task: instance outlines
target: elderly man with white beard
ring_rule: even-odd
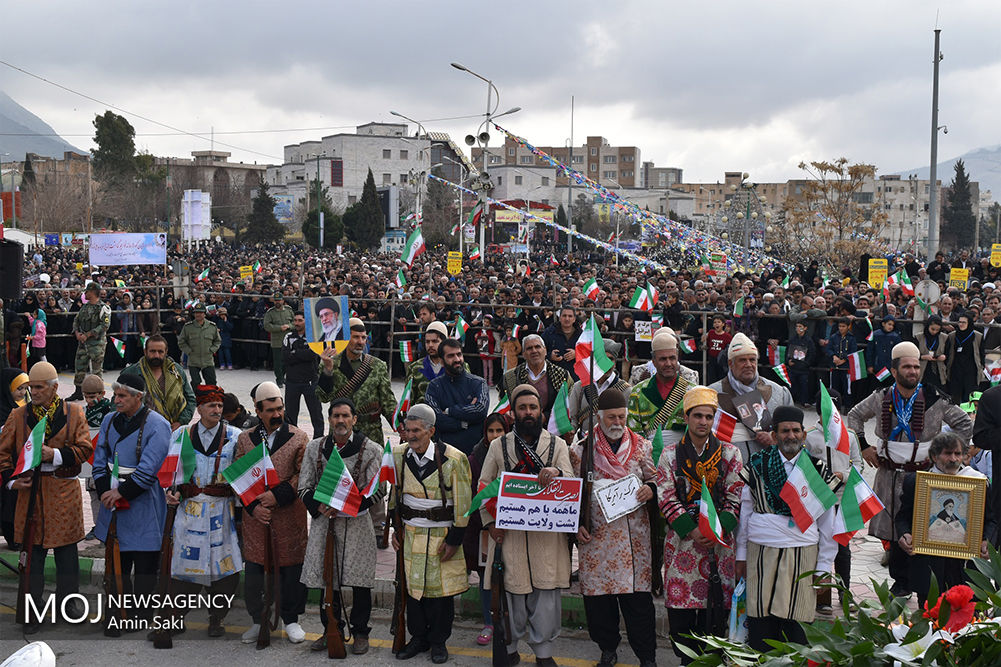
[[[598,667],[612,667],[617,661],[616,650],[621,640],[619,632],[620,608],[624,618],[628,640],[642,667],[653,667],[656,663],[655,613],[652,595],[650,521],[649,513],[642,511],[643,504],[655,497],[656,471],[652,459],[652,444],[627,428],[626,394],[615,389],[606,389],[597,399],[598,427],[595,431],[592,455],[595,486],[601,486],[632,476],[639,480],[634,511],[608,522],[597,503],[591,503],[589,517],[582,517],[578,532],[579,576],[590,638],[602,649]],[[582,459],[589,444],[586,436],[572,445],[570,454],[575,474],[582,477],[588,472],[582,469]]]

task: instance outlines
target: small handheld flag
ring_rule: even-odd
[[[508,396],[506,395],[501,398],[497,405],[493,408],[492,412],[500,414],[504,414],[510,412],[510,408],[511,408]]]
[[[681,342],[679,347],[682,352],[687,353],[692,353],[696,351],[697,347],[696,341],[693,337],[685,340]]]
[[[791,382],[788,370],[785,364],[780,364],[776,366],[773,366],[772,369],[776,374],[786,385],[791,387]]]
[[[886,367],[882,367],[876,374],[877,379],[881,382],[886,380],[891,377],[891,373]]]
[[[500,477],[497,477],[488,484],[481,484],[477,493],[472,499],[469,510],[465,514],[466,518],[470,516],[476,511],[484,507],[490,511],[491,504],[495,507],[497,498],[500,491]],[[495,510],[490,512],[494,514]]]
[[[408,363],[414,361],[416,357],[415,345],[413,341],[401,341],[399,344],[401,359],[404,363]]]
[[[313,498],[317,501],[349,516],[357,516],[363,498],[336,447],[332,447],[330,456],[313,493]]]
[[[403,249],[401,260],[409,267],[412,267],[416,257],[425,251],[425,244],[420,227],[417,227],[410,235]]]
[[[886,508],[875,494],[855,467],[851,466],[848,478],[840,503],[835,513],[833,538],[840,544],[847,546],[855,532],[860,531],[868,520]]]
[[[567,383],[565,381],[560,387],[551,411],[548,427],[549,432],[563,435],[574,430],[569,414]]]
[[[210,269],[206,268],[199,274],[195,280],[197,281],[195,282],[200,282],[207,279],[209,275],[209,270]]]
[[[254,501],[257,497],[268,489],[278,485],[280,480],[263,442],[227,467],[222,473],[224,478],[236,492],[245,507]]]
[[[384,448],[379,471],[373,478],[361,493],[366,498],[372,497],[383,482],[389,482],[391,486],[396,484],[396,471],[395,464],[389,440],[387,440]]]
[[[715,437],[722,442],[731,443],[737,420],[734,416],[721,409],[717,409],[711,431]]]
[[[11,476],[15,477],[27,471],[37,467],[41,464],[42,456],[42,450],[44,442],[47,420],[47,416],[43,416],[43,418],[33,427],[21,449],[18,456],[17,464]]]
[[[821,421],[825,436],[825,442],[827,446],[846,455],[850,454],[850,442],[847,427],[841,415],[823,382],[820,382],[821,392],[820,406],[821,410]]]
[[[591,278],[583,285],[583,290],[584,296],[592,301],[596,301],[600,292],[600,290],[595,279]]]
[[[125,357],[125,342],[115,337],[110,337],[110,339],[116,352],[118,353],[120,357]]]
[[[394,429],[399,430],[402,426],[402,421],[404,416],[409,409],[412,398],[412,378],[409,378],[394,412],[393,423]]]
[[[735,302],[733,312],[733,316],[738,317],[743,316],[744,312],[744,297],[741,297]]]
[[[867,377],[867,373],[863,356],[863,351],[858,351],[848,356],[849,374],[850,380],[855,381],[860,380]]]
[[[731,547],[723,539],[723,529],[719,519],[705,478],[702,479],[700,510],[698,527],[701,534],[705,537],[725,547]]]
[[[185,426],[179,430],[178,435],[172,439],[167,455],[158,473],[158,477],[161,487],[166,488],[179,484],[187,483],[194,473],[196,465],[196,459],[188,428]]]
[[[801,532],[805,532],[823,513],[837,502],[837,497],[818,472],[810,456],[803,452],[799,456],[780,493],[780,497],[789,505],[793,520]]]

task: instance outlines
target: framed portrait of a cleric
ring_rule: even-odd
[[[305,332],[305,337],[313,350],[319,354],[324,348],[333,347],[339,352],[343,350],[350,337],[349,320],[351,312],[348,303],[348,297],[344,295],[307,298],[304,300]]]
[[[985,478],[925,472],[918,472],[916,476],[914,508],[912,531],[913,547],[916,554],[966,559],[979,557],[983,531],[984,512],[987,482]]]

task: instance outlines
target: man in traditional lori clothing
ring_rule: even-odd
[[[734,585],[734,558],[733,545],[743,483],[740,477],[742,464],[739,450],[732,444],[719,441],[712,433],[712,426],[718,406],[717,392],[705,386],[694,386],[684,396],[684,415],[687,431],[678,444],[665,444],[657,469],[658,500],[660,509],[668,524],[664,549],[664,583],[670,630],[675,653],[685,665],[693,660],[679,648],[684,645],[698,654],[705,650],[701,643],[683,635],[725,635],[728,612]],[[699,529],[700,504],[703,481],[709,489],[720,524],[723,546]]]
[[[235,456],[237,460],[263,443],[281,482],[260,495],[245,508],[242,521],[243,555],[245,563],[245,599],[253,624],[242,636],[243,643],[253,643],[257,640],[263,606],[267,539],[275,539],[273,555],[279,568],[280,614],[289,642],[300,643],[306,638],[297,618],[305,611],[305,588],[300,581],[307,540],[306,508],[298,496],[298,478],[308,438],[304,432],[284,421],[284,404],[279,387],[274,382],[263,382],[254,389],[253,398],[260,424],[239,434]]]
[[[846,426],[857,434],[863,459],[877,468],[873,489],[886,509],[872,518],[869,525],[869,534],[889,543],[889,574],[895,580],[890,590],[896,595],[905,596],[912,592],[907,555],[898,542],[900,536],[895,529],[894,520],[902,501],[904,479],[909,472],[929,470],[933,464],[927,452],[932,439],[941,432],[945,423],[967,443],[973,432],[973,423],[968,414],[952,403],[946,394],[934,386],[921,384],[921,354],[913,342],[900,342],[891,349],[891,373],[895,384],[871,394],[853,407],[846,417]],[[865,422],[876,418],[875,434],[878,441],[874,446],[865,440]]]
[[[573,378],[563,368],[546,359],[546,344],[539,334],[529,334],[522,342],[522,348],[525,361],[503,374],[503,391],[508,395],[520,384],[531,384],[539,392],[543,410],[543,420],[548,422],[550,412],[560,387]]]
[[[169,423],[160,415],[144,405],[146,386],[141,375],[122,373],[113,385],[116,411],[107,415],[101,425],[93,461],[94,480],[102,505],[94,532],[99,541],[107,542],[110,525],[114,519],[121,556],[123,593],[150,594],[155,588],[166,510],[165,495],[159,484],[157,475],[169,450],[171,436]],[[121,628],[112,622],[114,615],[109,612],[105,635],[119,636]]]
[[[424,397],[428,384],[434,379],[443,375],[445,371],[444,364],[439,352],[439,344],[448,338],[447,328],[442,322],[432,321],[427,326],[423,335],[424,349],[427,355],[408,363],[406,370],[406,381],[412,382],[412,388],[411,405],[424,402]]]
[[[172,438],[180,438],[184,429],[188,431],[194,454],[194,475],[176,490],[167,492],[167,505],[179,504],[174,524],[171,569],[171,592],[178,594],[199,594],[204,587],[211,595],[233,595],[236,591],[243,562],[236,531],[235,512],[235,496],[221,474],[234,461],[237,441],[242,431],[222,420],[224,389],[215,385],[199,385],[195,389],[199,421],[174,432]],[[229,608],[212,607],[209,611],[208,636],[219,637],[225,634],[223,622]]]
[[[552,657],[554,644],[561,627],[561,590],[570,587],[570,555],[566,533],[499,529],[488,509],[482,508],[481,518],[492,539],[488,548],[487,562],[492,562],[495,543],[503,545],[504,580],[510,612],[512,642],[507,647],[511,663],[517,662],[518,641],[524,638],[535,653],[537,665],[550,667],[556,664]],[[538,391],[530,385],[521,385],[512,392],[511,403],[516,425],[512,431],[491,443],[482,467],[479,485],[487,485],[506,471],[538,476],[539,485],[546,488],[556,477],[574,477],[568,448],[564,440],[543,429]],[[490,586],[491,573],[486,576],[485,589]]]
[[[462,545],[472,495],[470,467],[466,456],[452,446],[433,442],[435,413],[428,405],[419,404],[410,408],[405,421],[404,444],[393,450],[397,483],[390,498],[391,510],[399,503],[404,529],[403,536],[393,532],[393,549],[403,549],[407,589],[407,629],[413,637],[397,655],[397,659],[406,660],[430,649],[433,664],[441,664],[449,660],[445,643],[450,636],[454,617],[454,597],[469,589]]]
[[[592,456],[595,487],[602,486],[631,477],[638,479],[638,488],[635,493],[635,509],[609,522],[597,503],[591,503],[589,517],[582,517],[578,532],[579,576],[590,637],[602,649],[598,667],[613,667],[617,661],[617,648],[621,640],[619,632],[620,609],[625,622],[628,640],[642,667],[654,667],[656,650],[655,612],[651,590],[651,562],[650,518],[643,505],[655,497],[656,482],[650,442],[627,429],[626,394],[615,389],[606,389],[597,400],[598,416],[594,436]],[[575,475],[583,478],[588,471],[582,470],[582,460],[590,440],[585,436],[572,446],[570,453]]]
[[[325,576],[334,576],[334,599],[323,603],[334,604],[337,616],[343,614],[339,590],[348,585],[352,590],[352,604],[349,622],[353,639],[352,654],[360,655],[368,652],[372,601],[371,591],[375,584],[376,546],[372,536],[372,519],[370,511],[375,497],[363,498],[357,516],[351,517],[315,500],[313,494],[335,448],[358,489],[365,489],[371,481],[379,475],[383,449],[356,428],[358,419],[353,401],[345,396],[332,400],[328,411],[329,435],[311,441],[307,444],[299,477],[298,493],[312,517],[301,581],[307,588],[321,589],[321,599],[325,594]],[[325,573],[323,569],[326,555],[327,533],[332,527],[335,533],[334,573]],[[311,650],[320,651],[327,649],[325,632],[311,644]],[[320,619],[325,629],[328,622],[327,615],[321,604]],[[343,633],[344,619],[339,623]]]
[[[177,362],[167,356],[167,341],[158,333],[147,338],[143,358],[136,363],[126,368],[122,373],[139,375],[143,380],[145,385],[144,404],[168,420],[172,430],[188,424],[194,415],[195,397],[187,376]]]
[[[78,479],[81,463],[89,458],[93,449],[83,408],[58,399],[58,379],[56,370],[49,362],[37,362],[31,367],[28,381],[31,403],[12,409],[0,434],[0,483],[12,491],[16,502],[14,525],[15,541],[23,542],[32,484],[33,471],[27,471],[15,478],[12,474],[31,431],[42,419],[46,419],[40,466],[40,483],[35,501],[34,515],[37,520],[37,527],[31,549],[31,573],[30,590],[37,609],[43,609],[44,562],[49,549],[53,550],[56,569],[56,595],[60,603],[66,596],[79,591],[79,564],[76,543],[83,538],[82,496]],[[67,610],[69,616],[78,617],[82,614],[79,601],[71,600]],[[24,628],[25,635],[38,632],[39,619],[29,619]],[[25,452],[26,460],[31,460],[31,453]]]
[[[812,623],[815,617],[816,595],[813,578],[804,574],[814,570],[824,573],[830,572],[838,545],[833,539],[835,507],[829,508],[803,531],[792,518],[792,511],[780,493],[801,457],[806,457],[819,475],[833,491],[840,487],[839,478],[831,473],[822,461],[813,457],[804,447],[803,411],[793,406],[780,406],[774,412],[772,426],[776,443],[754,454],[741,473],[745,483],[741,493],[741,505],[736,545],[736,578],[747,576],[748,645],[755,650],[766,651],[770,649],[765,640],[772,639],[806,644],[807,639],[800,623]],[[800,492],[805,498],[809,491],[804,486]]]

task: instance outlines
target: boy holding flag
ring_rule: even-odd
[[[734,536],[740,504],[742,459],[738,447],[728,442],[720,441],[711,431],[715,415],[719,409],[717,392],[705,386],[694,386],[685,393],[683,404],[684,418],[687,428],[680,442],[666,442],[657,467],[657,497],[660,510],[668,523],[664,550],[664,586],[669,623],[676,654],[685,665],[692,660],[677,647],[685,646],[698,653],[704,650],[701,643],[684,636],[691,633],[724,635],[734,583]],[[719,587],[711,585],[704,572],[714,572],[719,578]],[[703,486],[708,501],[703,508]],[[709,516],[716,516],[717,522],[708,521]]]

